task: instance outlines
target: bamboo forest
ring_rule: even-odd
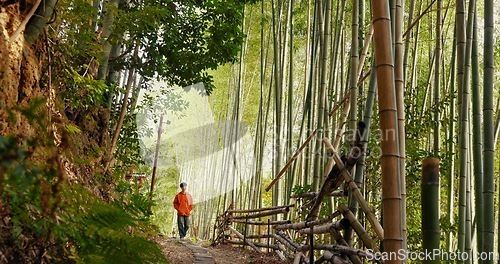
[[[0,263],[225,263],[354,263],[500,263],[500,152],[495,150],[500,144],[500,1],[487,0],[27,0],[0,0]]]

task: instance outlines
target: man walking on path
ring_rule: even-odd
[[[186,236],[189,226],[189,220],[190,212],[193,207],[193,203],[192,196],[186,192],[187,185],[184,181],[180,185],[181,190],[175,197],[173,204],[178,216],[177,220],[179,233],[181,240]]]

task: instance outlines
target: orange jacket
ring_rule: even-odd
[[[185,193],[179,192],[175,197],[173,203],[174,207],[177,211],[177,214],[183,216],[190,216],[190,211],[191,211],[193,207],[192,202],[192,198],[190,194],[189,193]]]

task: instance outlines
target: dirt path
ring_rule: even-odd
[[[251,250],[238,247],[233,247],[229,245],[219,245],[215,247],[210,246],[208,243],[204,242],[181,241],[174,238],[165,238],[158,241],[159,244],[168,260],[173,264],[189,264],[193,263],[208,264],[212,263],[221,264],[273,264],[284,264],[293,263],[290,261],[281,261],[275,253],[264,253],[260,254]],[[206,255],[213,257],[214,262],[210,262]]]

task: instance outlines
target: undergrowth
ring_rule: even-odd
[[[116,182],[111,202],[105,202],[78,182],[69,182],[64,158],[68,140],[63,124],[57,130],[62,133],[61,143],[56,145],[52,131],[44,126],[45,114],[39,111],[41,103],[36,103],[21,111],[22,117],[28,119],[37,132],[35,136],[0,135],[0,263],[168,263],[155,242],[151,239],[159,232],[148,222],[151,214],[148,208],[152,203],[147,195],[142,193],[127,182]]]

